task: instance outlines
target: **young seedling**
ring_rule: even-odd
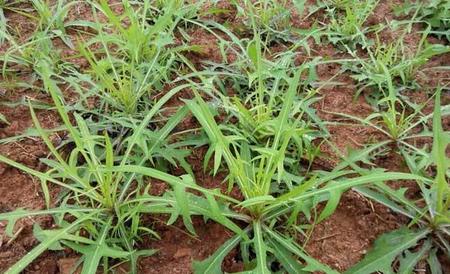
[[[181,14],[176,10],[176,1],[170,1],[152,23],[147,15],[153,10],[148,1],[136,6],[132,5],[127,1],[123,2],[124,11],[120,16],[114,13],[107,1],[103,0],[98,3],[93,4],[93,12],[96,18],[98,35],[86,42],[80,41],[80,52],[89,62],[91,67],[90,72],[96,83],[93,87],[106,101],[108,105],[129,115],[136,114],[139,107],[145,100],[146,96],[162,90],[164,85],[174,71],[174,65],[178,62],[176,53],[190,49],[186,46],[170,47],[174,42],[173,32],[180,19]],[[98,10],[104,14],[108,20],[106,25],[100,24],[97,14]],[[102,47],[99,52],[93,51],[88,47],[95,43],[100,43]],[[130,23],[126,26],[121,25],[124,19]],[[105,28],[115,30],[110,32],[105,31]],[[111,48],[117,49],[112,55]],[[101,57],[96,57],[101,53]]]
[[[67,156],[57,150],[47,133],[40,125],[33,108],[29,107],[37,130],[50,151],[52,158],[40,159],[49,169],[45,172],[35,171],[0,154],[0,161],[39,178],[46,203],[47,209],[39,211],[31,211],[22,209],[0,214],[0,219],[8,222],[6,234],[12,237],[15,223],[18,219],[38,215],[52,215],[57,229],[44,230],[35,224],[34,235],[41,242],[15,264],[7,270],[8,274],[19,273],[36,258],[46,250],[61,250],[66,246],[81,254],[82,274],[91,274],[102,268],[106,272],[109,268],[109,258],[131,261],[131,273],[137,273],[137,257],[152,255],[156,250],[136,250],[136,243],[145,235],[149,234],[157,237],[156,233],[140,222],[142,214],[160,213],[171,214],[169,225],[181,215],[189,232],[195,233],[190,216],[199,212],[215,220],[219,220],[233,231],[240,233],[238,227],[227,224],[226,209],[215,201],[215,197],[220,197],[225,201],[238,202],[211,190],[207,190],[197,186],[190,175],[177,177],[153,168],[146,167],[147,162],[160,147],[169,134],[187,113],[185,108],[181,108],[160,130],[154,133],[152,142],[145,152],[144,157],[137,159],[133,157],[138,146],[146,136],[147,126],[165,103],[182,89],[177,88],[164,95],[145,116],[142,121],[124,141],[125,147],[116,153],[113,140],[105,131],[99,134],[89,129],[96,127],[89,126],[79,113],[73,112],[74,125],[63,102],[62,94],[55,82],[48,66],[41,65],[41,75],[45,88],[52,97],[57,110],[69,135],[73,148]],[[174,189],[168,191],[163,198],[147,194],[151,185],[144,183],[144,176],[164,181]],[[185,191],[189,188],[196,190],[209,198],[206,204],[195,206],[195,197],[185,197]],[[60,198],[56,201],[51,201],[50,193],[48,184],[55,184],[62,187]],[[222,209],[221,214],[212,213],[209,208]],[[232,216],[239,218],[239,213]],[[50,206],[57,203],[57,207]]]
[[[328,39],[334,44],[346,45],[353,49],[357,44],[361,43],[366,33],[370,31],[370,28],[364,26],[364,24],[368,18],[372,13],[380,0],[366,0],[362,1],[356,0],[343,0],[333,1],[325,1],[326,8],[330,21],[327,25],[328,27]]]
[[[389,139],[387,142],[393,144],[400,152],[404,149],[414,149],[409,141],[422,137],[430,136],[428,129],[427,123],[434,115],[434,113],[427,115],[422,114],[422,109],[427,102],[421,105],[410,104],[405,104],[400,98],[400,94],[394,86],[392,78],[386,66],[379,64],[384,71],[384,80],[378,87],[382,94],[381,98],[377,102],[379,111],[373,113],[364,119],[351,115],[340,113],[334,113],[340,116],[357,121],[364,125],[371,127],[383,134]],[[444,115],[448,115],[450,110],[447,106],[443,106],[441,111],[443,111]],[[383,89],[384,81],[387,81],[387,92]],[[422,128],[421,133],[415,133],[414,130]],[[412,111],[408,113],[410,107]]]
[[[366,38],[363,38],[363,44],[369,56],[367,59],[359,58],[355,52],[350,50],[349,51],[355,58],[357,62],[356,66],[354,63],[349,64],[349,69],[354,72],[353,76],[358,82],[360,86],[356,95],[357,97],[363,89],[374,87],[387,87],[388,81],[385,70],[387,70],[395,85],[398,81],[404,87],[410,86],[414,88],[418,86],[415,79],[420,67],[428,62],[432,57],[441,55],[450,52],[450,47],[440,44],[431,44],[427,42],[427,38],[430,32],[430,27],[425,30],[414,52],[404,44],[404,38],[412,24],[412,21],[396,40],[390,43],[382,43],[377,33],[373,46]]]
[[[422,178],[415,175],[398,173],[387,173],[375,171],[361,177],[349,178],[344,177],[353,172],[342,170],[335,170],[331,172],[319,172],[296,178],[294,186],[281,195],[272,193],[272,188],[286,183],[288,174],[285,170],[285,161],[289,143],[296,136],[301,136],[306,130],[300,127],[299,119],[290,116],[290,110],[294,107],[296,95],[298,91],[302,69],[299,69],[288,81],[289,90],[285,93],[282,109],[272,119],[273,129],[273,135],[263,144],[249,145],[248,140],[236,134],[228,135],[226,130],[215,122],[214,116],[205,101],[198,94],[195,100],[187,101],[187,105],[204,129],[210,141],[209,149],[204,160],[208,161],[214,154],[214,174],[217,173],[223,160],[229,171],[227,179],[230,188],[236,184],[244,196],[244,200],[234,207],[245,215],[244,221],[248,224],[244,235],[237,235],[227,242],[205,261],[193,263],[196,273],[221,273],[220,266],[226,254],[239,244],[246,269],[259,273],[271,273],[272,269],[269,263],[269,257],[276,261],[289,273],[296,273],[300,270],[309,271],[321,271],[327,273],[337,273],[328,267],[321,264],[306,254],[294,240],[284,235],[286,226],[296,222],[299,212],[309,212],[311,204],[316,204],[321,201],[326,202],[326,206],[315,221],[321,221],[333,213],[337,206],[341,195],[346,189],[354,186],[396,178],[400,179],[415,178]],[[255,254],[254,261],[249,254]]]
[[[406,197],[406,188],[395,189],[384,183],[379,183],[366,187],[355,187],[354,189],[367,197],[388,207],[394,211],[407,217],[411,220],[407,228],[403,228],[383,235],[376,241],[373,248],[360,263],[350,269],[347,273],[366,273],[374,271],[391,271],[393,262],[396,261],[395,267],[399,273],[411,273],[420,261],[428,263],[431,273],[443,273],[438,256],[440,254],[445,257],[450,258],[450,197],[449,176],[450,160],[447,156],[446,151],[450,142],[450,134],[443,130],[440,102],[440,92],[438,91],[435,98],[435,105],[433,119],[433,147],[431,152],[427,154],[418,154],[413,151],[403,153],[411,173],[423,176],[424,180],[417,180],[417,184],[420,189],[420,197],[416,200]]]

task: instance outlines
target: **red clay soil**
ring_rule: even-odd
[[[150,249],[152,248],[160,250],[153,256],[147,257],[141,260],[140,265],[140,273],[150,274],[171,273],[179,273],[185,274],[192,273],[192,264],[193,260],[202,260],[208,257],[228,239],[234,234],[225,229],[220,225],[213,222],[204,223],[202,218],[196,216],[193,220],[198,237],[194,237],[186,232],[184,226],[179,222],[172,226],[167,226],[164,221],[154,218],[154,226],[156,230],[161,236],[161,242],[155,241],[144,242],[143,246]],[[222,268],[229,273],[243,271],[243,265],[236,259],[238,251],[234,250],[225,258]]]
[[[339,271],[344,271],[361,260],[364,255],[370,248],[373,241],[381,234],[397,228],[407,220],[398,215],[391,212],[385,207],[372,202],[355,192],[348,192],[343,196],[339,206],[334,214],[330,217],[316,226],[309,241],[306,246],[306,250],[311,255],[320,261]]]

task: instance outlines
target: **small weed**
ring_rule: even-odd
[[[407,197],[405,188],[395,189],[383,183],[379,183],[369,187],[355,187],[357,191],[370,198],[388,207],[394,211],[411,219],[408,228],[404,228],[382,235],[375,243],[373,248],[362,261],[348,271],[348,273],[365,273],[366,269],[371,269],[369,271],[390,269],[393,261],[398,257],[399,263],[399,269],[409,272],[421,261],[428,263],[430,268],[440,273],[442,269],[437,256],[438,252],[448,255],[450,251],[450,246],[448,242],[450,217],[450,191],[448,183],[448,173],[450,165],[450,160],[445,153],[450,141],[449,133],[443,130],[441,118],[440,92],[437,91],[433,119],[433,147],[431,153],[416,153],[420,149],[408,150],[403,150],[403,154],[412,173],[425,177],[417,182],[421,197],[417,201]],[[434,168],[434,177],[429,171]],[[415,246],[415,252],[408,251]]]
[[[31,0],[32,3],[35,10],[38,14],[37,21],[38,19],[38,28],[46,34],[51,33],[60,38],[69,48],[74,48],[72,42],[66,33],[66,27],[64,22],[67,15],[71,7],[75,6],[79,1],[70,1],[67,4],[65,0],[59,0],[53,5],[47,0]]]
[[[288,41],[291,35],[290,16],[290,11],[288,5],[289,1],[283,0],[265,0],[261,1],[246,1],[242,4],[238,1],[233,1],[238,11],[238,16],[240,16],[246,20],[245,25],[248,26],[252,26],[257,29],[261,36],[265,37],[265,44],[269,44],[273,41],[280,40]]]
[[[176,53],[188,49],[188,47],[171,47],[174,41],[173,32],[179,18],[174,18],[176,1],[170,1],[169,5],[165,7],[161,14],[150,24],[147,18],[151,8],[147,3],[137,7],[132,6],[127,0],[124,4],[124,13],[120,16],[116,15],[111,9],[106,1],[102,1],[93,8],[95,15],[98,9],[108,18],[107,27],[118,31],[111,33],[107,33],[99,22],[98,35],[80,47],[81,54],[88,60],[91,66],[90,72],[96,85],[94,87],[107,101],[114,109],[122,111],[128,114],[135,114],[144,99],[155,92],[163,89],[164,82],[168,81],[173,69],[173,65],[177,62]],[[92,51],[89,46],[99,42],[102,46],[100,52]],[[110,51],[111,48],[118,48],[113,57]],[[128,20],[129,24],[123,27],[121,20]],[[95,57],[102,52],[101,58]],[[139,8],[137,13],[134,8]]]
[[[241,242],[241,250],[246,270],[252,270],[258,273],[271,273],[268,262],[270,257],[279,262],[282,268],[290,273],[303,269],[310,271],[321,271],[327,273],[337,273],[328,267],[321,264],[303,252],[302,248],[282,234],[286,226],[296,225],[298,213],[302,212],[307,216],[311,216],[309,212],[318,202],[326,202],[325,208],[315,221],[319,222],[333,213],[339,202],[341,194],[349,187],[395,178],[402,179],[419,177],[410,174],[373,172],[364,176],[348,179],[344,177],[352,171],[338,170],[328,173],[322,173],[299,175],[290,174],[285,168],[287,149],[291,140],[301,137],[307,130],[301,126],[300,119],[290,116],[290,111],[293,107],[300,82],[300,75],[304,67],[298,70],[293,77],[288,78],[288,89],[285,94],[282,109],[269,121],[265,122],[273,127],[273,134],[265,143],[250,145],[246,139],[232,131],[227,134],[227,129],[217,125],[210,108],[198,94],[195,101],[187,101],[187,105],[204,129],[210,141],[209,149],[205,158],[206,164],[214,156],[214,174],[218,171],[223,160],[229,170],[227,178],[230,190],[236,183],[244,196],[244,200],[235,206],[245,212],[248,225],[244,235],[237,235],[227,242],[205,261],[193,263],[196,273],[206,273],[214,269],[219,269],[225,255]],[[273,190],[288,182],[292,182],[281,195],[274,195]],[[254,260],[249,256],[250,250],[256,255]],[[298,260],[293,258],[298,258],[305,263],[301,264]]]
[[[402,97],[396,88],[394,87],[392,79],[386,67],[384,67],[385,73],[385,77],[383,81],[387,81],[387,90],[379,87],[381,97],[375,100],[375,104],[378,111],[373,113],[364,119],[349,115],[336,113],[337,115],[357,121],[364,125],[368,126],[377,130],[389,138],[389,143],[394,144],[396,148],[400,149],[403,147],[411,147],[408,141],[427,136],[427,132],[428,128],[427,123],[433,116],[433,114],[425,115],[422,113],[422,109],[428,102],[419,105],[413,104],[406,100],[405,103],[400,99]],[[442,107],[442,111],[448,116],[450,109],[447,107]],[[419,134],[413,132],[418,129],[423,129]]]
[[[364,26],[364,24],[375,8],[379,1],[377,0],[366,0],[362,1],[356,0],[340,0],[336,1],[329,1],[325,2],[326,10],[330,19],[330,23],[326,24],[328,27],[328,39],[334,44],[343,44],[353,48],[358,44],[360,44],[363,37],[370,29]]]
[[[71,248],[82,255],[80,260],[83,264],[82,273],[95,273],[101,263],[104,270],[109,269],[109,258],[131,261],[131,273],[137,273],[137,257],[152,255],[156,250],[146,250],[136,251],[136,244],[144,235],[159,236],[141,222],[141,214],[156,213],[174,214],[171,223],[181,214],[191,232],[195,233],[188,215],[183,214],[191,214],[184,195],[185,188],[190,187],[202,191],[203,189],[195,186],[191,177],[187,175],[181,178],[173,176],[159,170],[145,167],[148,158],[160,149],[161,143],[184,116],[187,112],[182,110],[171,118],[162,129],[155,133],[156,141],[145,152],[146,157],[136,160],[133,156],[135,147],[143,143],[140,139],[145,133],[147,125],[165,102],[171,98],[179,89],[169,92],[150,110],[137,129],[125,141],[127,145],[124,152],[115,153],[114,142],[106,132],[100,135],[91,132],[88,125],[78,113],[72,113],[77,125],[73,125],[60,96],[61,92],[52,79],[52,74],[47,67],[43,67],[42,76],[45,87],[52,97],[58,112],[68,132],[74,147],[67,157],[58,151],[51,141],[47,133],[41,126],[32,107],[30,109],[36,128],[52,154],[53,159],[41,159],[48,169],[45,173],[34,170],[0,155],[1,161],[39,178],[48,209],[40,211],[32,211],[21,209],[0,215],[0,219],[8,221],[7,234],[12,236],[15,222],[21,218],[40,215],[52,215],[58,228],[47,231],[35,224],[34,235],[41,242],[9,269],[6,273],[19,273],[45,250],[62,250],[64,246]],[[151,184],[144,184],[144,176],[159,179],[173,186],[175,192],[167,192],[165,197],[157,197],[147,194]],[[62,196],[57,200],[58,207],[50,208],[51,203],[48,184],[55,184],[63,187]],[[204,191],[208,194],[215,196],[214,192]]]
[[[415,1],[413,2],[409,0],[402,5],[401,5],[394,10],[397,15],[408,15],[413,12],[417,12],[420,19],[428,24],[432,29],[432,33],[439,37],[446,37],[449,42],[450,40],[450,34],[447,32],[450,27],[450,3],[445,0],[437,0]]]
[[[406,30],[396,41],[389,43],[382,43],[377,34],[374,44],[370,45],[368,41],[364,41],[369,58],[363,59],[356,56],[356,54],[350,51],[358,62],[358,66],[351,64],[349,68],[355,72],[353,76],[362,86],[359,90],[356,96],[358,96],[359,92],[368,87],[386,87],[387,83],[387,79],[385,70],[387,70],[391,78],[395,79],[401,79],[401,86],[409,86],[413,88],[417,88],[418,84],[414,81],[420,67],[429,61],[432,57],[450,52],[450,47],[440,44],[429,44],[426,39],[430,30],[425,30],[419,43],[416,47],[414,51],[410,49],[404,44],[403,39],[406,34]]]

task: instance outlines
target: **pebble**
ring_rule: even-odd
[[[192,252],[193,251],[189,248],[181,248],[179,249],[178,249],[176,253],[173,256],[173,258],[180,258],[188,256],[190,256]]]

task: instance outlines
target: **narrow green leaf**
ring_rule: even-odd
[[[190,207],[186,193],[186,188],[182,185],[177,184],[173,186],[176,200],[177,202],[177,208],[180,212],[183,220],[183,222],[188,231],[194,235],[196,235],[196,234],[191,218],[190,211]],[[182,179],[187,185],[193,185],[193,181],[192,177],[188,176],[183,176]]]
[[[8,125],[10,124],[8,120],[6,119],[4,115],[0,113],[0,122],[4,123]]]
[[[337,274],[340,273],[323,264],[306,254],[306,252],[297,244],[293,240],[289,239],[282,235],[277,232],[265,227],[264,231],[265,231],[268,236],[270,236],[273,240],[277,242],[282,246],[288,251],[297,256],[306,262],[306,266],[301,270],[308,272],[317,272],[329,274]]]
[[[398,271],[398,274],[410,274],[414,273],[414,268],[421,259],[423,259],[426,254],[430,250],[431,246],[432,246],[431,241],[427,240],[417,252],[413,253],[407,250],[404,255],[405,256],[400,257],[399,262],[400,267]]]
[[[194,260],[193,264],[194,274],[223,274],[221,266],[224,259],[229,252],[238,245],[241,240],[242,239],[240,235],[235,235],[230,239],[225,242],[220,248],[215,251],[213,255],[202,261],[196,261]]]
[[[391,266],[396,257],[400,255],[404,251],[416,245],[418,241],[431,232],[427,229],[421,230],[417,232],[412,231],[407,228],[403,228],[384,234],[376,240],[372,249],[360,262],[344,273],[353,274],[370,274],[379,271],[385,273],[391,273]]]
[[[437,253],[438,250],[435,248],[433,249],[432,249],[427,260],[428,264],[430,267],[431,274],[443,274],[441,263],[440,263],[438,258]]]
[[[57,242],[63,239],[70,233],[74,230],[79,227],[80,224],[87,220],[91,218],[95,213],[91,213],[83,216],[82,218],[78,219],[74,222],[61,229],[55,230],[53,237],[49,237],[43,242],[42,242],[34,248],[28,253],[23,257],[15,264],[4,273],[6,274],[19,274],[27,266],[32,263],[32,261],[45,251],[52,246]]]
[[[116,248],[111,248],[106,241],[110,232],[112,219],[110,218],[103,226],[100,232],[96,241],[90,244],[86,245],[82,245],[75,242],[64,241],[64,244],[76,251],[83,254],[84,261],[83,263],[82,274],[87,274],[96,273],[101,259],[104,257],[119,258],[123,258],[128,256],[131,254]]]
[[[267,247],[264,241],[261,224],[259,221],[254,221],[253,224],[253,228],[254,234],[253,243],[254,245],[257,264],[255,269],[254,271],[259,274],[270,274],[270,272],[268,268],[267,267]]]
[[[320,222],[327,218],[334,213],[339,203],[342,193],[342,192],[338,190],[334,190],[329,192],[329,197],[327,201],[326,206],[324,207],[317,220],[317,222]]]
[[[296,258],[283,246],[271,238],[269,238],[268,241],[270,243],[270,247],[273,249],[273,253],[274,255],[279,261],[285,270],[290,274],[305,274],[310,272],[303,271],[304,266],[300,264]]]
[[[445,133],[442,126],[441,116],[440,97],[441,93],[439,89],[437,93],[436,92],[435,106],[433,114],[433,145],[432,154],[437,167],[437,172],[435,180],[436,190],[436,210],[438,214],[445,215],[448,211],[448,206],[445,205],[450,205],[450,188],[447,180],[446,179],[446,172],[450,166],[450,161],[447,157],[445,152],[450,140],[448,133]]]

